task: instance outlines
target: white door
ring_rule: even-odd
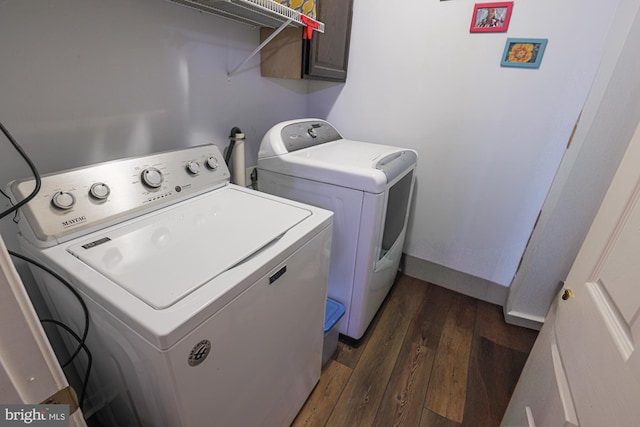
[[[36,315],[35,311],[10,258],[0,235],[0,404],[38,404],[48,401],[64,403],[67,397],[68,383]],[[70,415],[70,426],[86,426],[80,409]],[[49,398],[60,391],[53,399]]]
[[[640,425],[640,125],[633,138],[566,281],[564,289],[553,304],[515,390],[502,422],[502,426],[635,426]]]

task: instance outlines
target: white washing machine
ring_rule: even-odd
[[[94,357],[84,414],[96,414],[104,426],[289,426],[317,382],[321,371],[324,319],[332,230],[332,212],[229,184],[229,173],[216,146],[208,145],[94,165],[43,177],[39,195],[25,206],[20,224],[21,243],[24,253],[66,277],[87,303],[90,319],[87,344]],[[80,334],[84,320],[79,304],[59,282],[33,269],[52,313]],[[35,188],[34,180],[13,181],[9,187],[14,199],[21,200]],[[86,370],[86,357],[76,359],[80,376]],[[69,341],[68,348],[75,348],[77,343]]]
[[[284,122],[273,127],[264,136],[260,146],[257,165],[259,189],[265,192],[331,210],[334,214],[334,233],[331,257],[328,296],[344,304],[346,312],[339,324],[339,333],[356,340],[360,340],[394,282],[402,253],[414,182],[417,154],[414,150],[344,139],[333,126],[325,121],[316,119],[303,119]]]

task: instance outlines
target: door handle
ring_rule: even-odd
[[[563,294],[562,296],[562,300],[567,300],[574,295],[571,289],[565,289]]]

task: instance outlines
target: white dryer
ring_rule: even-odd
[[[339,324],[339,333],[355,340],[360,340],[394,282],[401,258],[414,182],[417,154],[414,150],[344,139],[332,125],[325,121],[316,119],[302,119],[280,123],[269,130],[262,139],[257,162],[259,189],[265,192],[331,210],[334,214],[334,232],[331,257],[328,296],[344,304],[346,312]]]
[[[87,344],[92,353],[94,367],[90,378],[84,414],[96,413],[105,426],[289,426],[317,382],[321,371],[324,319],[332,228],[332,212],[229,184],[229,173],[216,146],[207,145],[94,165],[43,177],[41,193],[22,209],[24,217],[20,224],[20,242],[25,253],[68,279],[87,303],[90,319]],[[53,314],[78,332],[82,330],[84,318],[78,302],[54,279],[33,270]],[[35,186],[33,179],[13,182],[9,187],[15,201],[25,198]],[[86,358],[78,358],[79,374],[86,370]],[[70,350],[78,343],[68,342]]]

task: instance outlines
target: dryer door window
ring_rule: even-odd
[[[413,169],[402,178],[389,189],[381,249],[378,259],[382,259],[395,243],[405,227],[408,216],[407,214],[412,191],[413,175]]]

